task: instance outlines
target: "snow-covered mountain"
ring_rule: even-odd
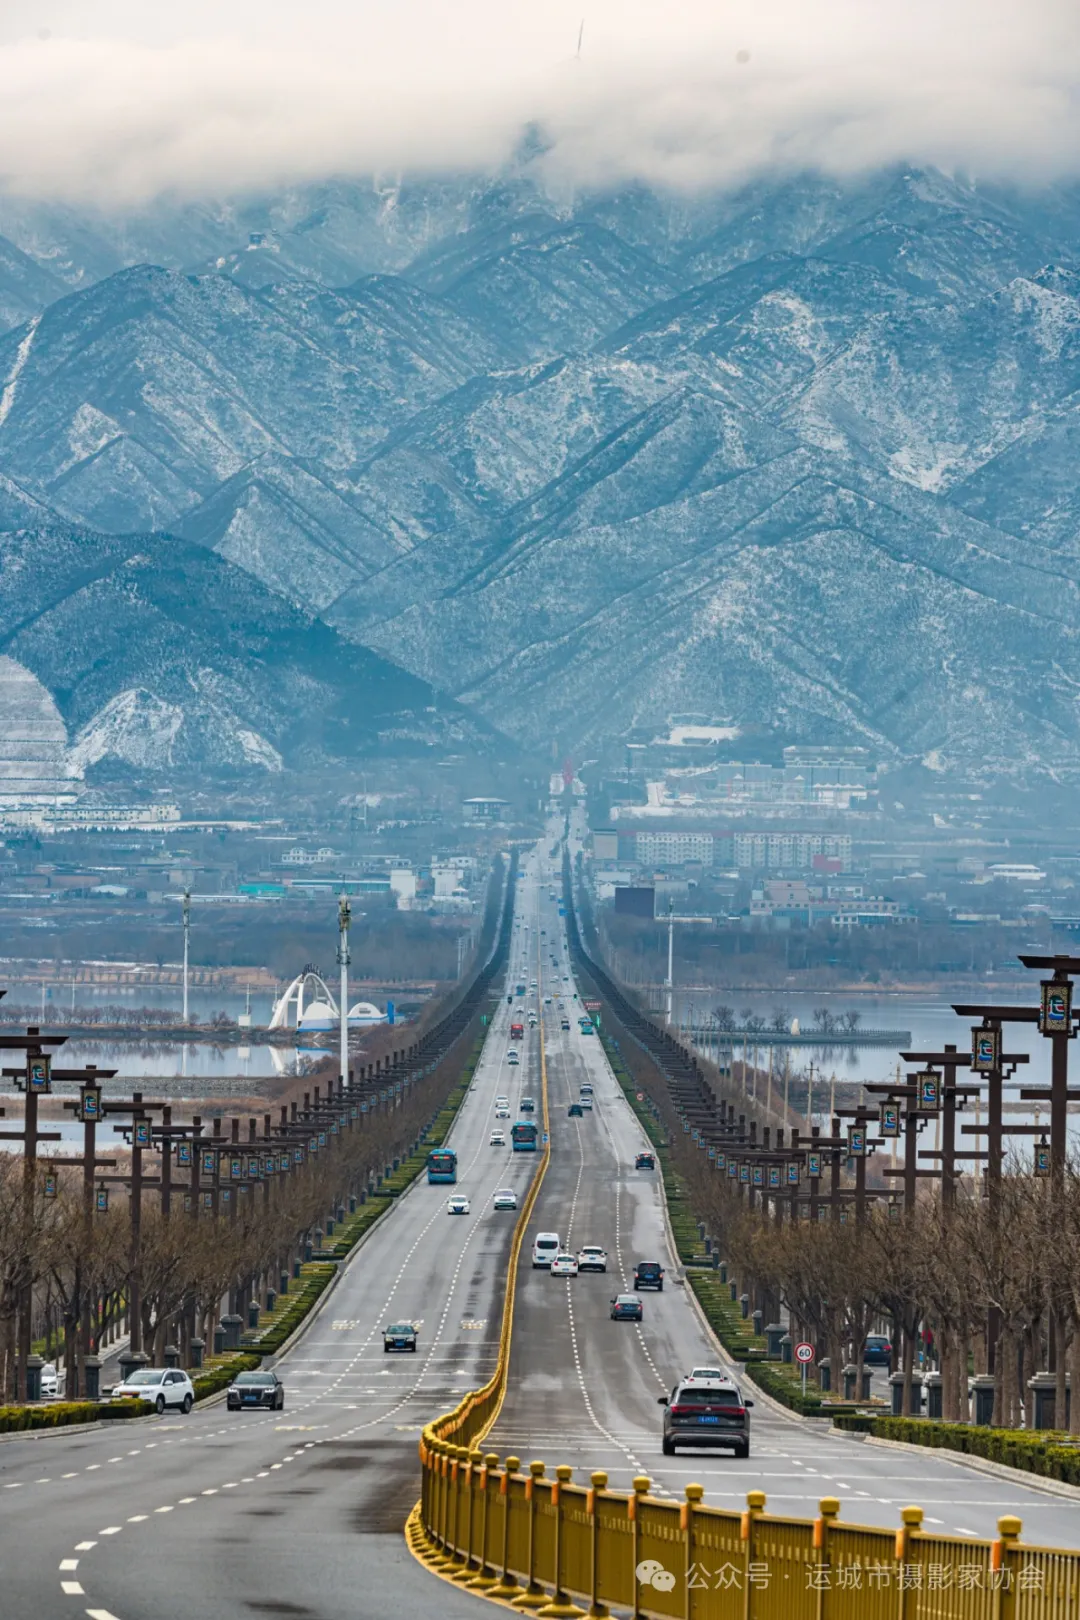
[[[1080,769],[1077,565],[1080,554],[1080,192],[1068,189],[1025,195],[930,174],[891,172],[847,186],[809,176],[722,196],[669,199],[645,190],[553,200],[518,178],[318,187],[240,204],[155,208],[122,221],[4,200],[0,211],[0,387],[0,526],[32,534],[155,535],[120,547],[149,559],[140,573],[188,571],[193,614],[212,585],[197,559],[251,578],[250,620],[220,651],[240,669],[258,613],[297,612],[341,649],[369,647],[518,739],[602,740],[686,708],[774,726],[786,738],[868,739],[884,752],[994,772]],[[90,751],[169,730],[125,675],[77,705]],[[243,727],[279,753],[286,728],[268,721],[283,688],[270,644],[244,689],[265,704]],[[41,657],[26,661],[55,694],[66,690]]]

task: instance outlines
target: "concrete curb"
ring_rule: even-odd
[[[833,1433],[847,1439],[879,1447],[902,1451],[913,1455],[930,1456],[960,1465],[973,1471],[1049,1495],[1080,1502],[1080,1486],[1073,1486],[1065,1482],[1048,1479],[1030,1472],[942,1447],[931,1447],[864,1434],[853,1433],[840,1429],[833,1429]]]

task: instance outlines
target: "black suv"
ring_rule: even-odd
[[[650,1261],[636,1263],[634,1274],[634,1289],[652,1288],[662,1292],[664,1271],[659,1262]]]
[[[674,1455],[678,1445],[731,1448],[737,1457],[748,1458],[750,1449],[750,1422],[748,1410],[754,1402],[744,1399],[737,1385],[728,1381],[721,1383],[685,1379],[674,1390],[671,1399],[660,1397],[659,1402],[664,1408],[662,1450],[665,1455]]]

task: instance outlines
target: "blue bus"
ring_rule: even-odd
[[[532,1120],[519,1120],[513,1126],[511,1132],[513,1152],[533,1152],[537,1151],[538,1130],[537,1123]]]
[[[429,1183],[456,1183],[457,1157],[454,1151],[446,1149],[434,1149],[428,1154],[427,1177]]]

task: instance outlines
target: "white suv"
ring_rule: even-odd
[[[542,1232],[537,1235],[534,1244],[532,1258],[533,1268],[545,1268],[550,1269],[551,1263],[560,1252],[561,1246],[558,1234],[547,1232]]]
[[[195,1397],[193,1385],[187,1373],[176,1369],[137,1368],[111,1390],[111,1399],[134,1398],[152,1403],[160,1416],[169,1407],[177,1407],[185,1414],[191,1411]]]

